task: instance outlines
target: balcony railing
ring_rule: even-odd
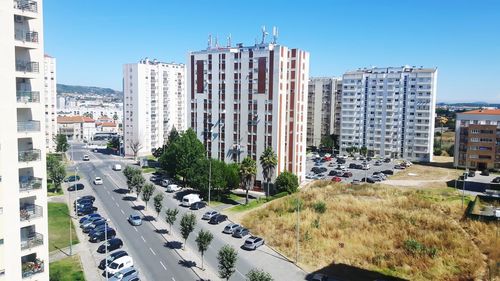
[[[18,154],[18,161],[21,162],[27,162],[36,161],[40,160],[41,156],[41,151],[38,149],[30,149],[32,150],[19,151]]]
[[[40,101],[40,92],[36,91],[17,91],[16,95],[17,97],[17,102],[24,103],[39,103]]]
[[[33,219],[42,217],[43,215],[43,208],[40,206],[33,204],[27,204],[20,208],[20,220],[23,221],[28,221]]]
[[[39,73],[39,64],[38,62],[26,61],[17,61],[16,64],[16,71],[22,72]]]
[[[41,189],[42,187],[42,178],[40,178],[29,176],[31,177],[19,177],[19,185],[20,191],[27,191]]]
[[[40,259],[36,258],[34,261],[30,261],[22,263],[22,278],[25,278],[30,277],[36,274],[44,272],[44,261]]]
[[[15,9],[19,9],[23,11],[27,11],[36,13],[38,10],[37,3],[36,1],[24,0],[14,0],[14,7]]]
[[[21,239],[21,249],[23,250],[32,248],[38,246],[43,245],[43,235],[39,233],[34,232],[29,234],[28,235],[25,239]]]
[[[20,30],[16,30],[15,35],[15,40],[16,40],[24,42],[38,43],[38,32],[34,31],[28,31]]]
[[[33,121],[19,121],[17,124],[18,128],[18,132],[39,132],[40,130],[40,121],[35,121],[31,120]]]

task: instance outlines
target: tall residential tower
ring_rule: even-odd
[[[48,55],[44,55],[44,92],[45,114],[45,140],[47,152],[54,152],[56,147],[54,138],[57,134],[57,98],[56,87],[57,83],[56,76],[56,59]]]

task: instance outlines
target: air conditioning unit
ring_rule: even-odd
[[[19,23],[23,23],[24,21],[24,17],[19,15],[15,15],[15,22]]]

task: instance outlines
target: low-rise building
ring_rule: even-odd
[[[96,127],[95,120],[91,118],[83,116],[59,116],[57,119],[58,129],[58,134],[65,134],[68,140],[75,140],[92,141],[93,137],[96,132]]]

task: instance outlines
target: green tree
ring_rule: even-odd
[[[120,143],[120,142],[119,138],[112,138],[112,139],[108,141],[107,146],[108,149],[116,150],[119,149]]]
[[[155,210],[157,213],[157,217],[158,217],[163,207],[163,198],[164,198],[163,194],[158,194],[153,198],[154,202],[154,206]]]
[[[53,182],[56,189],[56,190],[60,190],[61,186],[61,184],[64,180],[66,176],[66,169],[63,164],[59,164],[51,171],[49,175]]]
[[[270,274],[266,272],[261,269],[259,269],[253,268],[255,269],[251,269],[246,275],[247,279],[247,281],[274,281],[274,280]]]
[[[185,249],[185,245],[188,238],[190,234],[193,231],[196,224],[196,217],[193,213],[187,214],[187,213],[182,216],[180,223],[181,229],[181,234],[184,240],[183,249]]]
[[[202,270],[204,270],[204,260],[203,258],[205,253],[213,239],[213,236],[210,231],[200,230],[197,237],[195,241],[196,241],[198,248],[199,252],[201,253],[202,265]]]
[[[233,275],[235,271],[235,267],[237,259],[237,253],[235,249],[229,245],[224,245],[219,251],[217,256],[218,262],[218,269],[219,277],[223,279],[229,280],[229,278]]]
[[[188,175],[188,183],[190,187],[196,190],[204,197],[206,197],[208,193],[209,166],[209,160],[205,158],[202,158],[195,161],[192,165],[192,169],[189,170]]]
[[[69,146],[66,135],[62,134],[57,134],[55,138],[56,146],[56,152],[66,152],[69,148]]]
[[[277,167],[278,160],[277,162],[277,157],[275,153],[272,148],[273,147],[268,146],[263,152],[260,157],[259,159],[263,170],[263,177],[266,181],[266,196],[269,196],[269,185],[273,176],[274,176],[276,165]]]
[[[153,151],[153,153],[152,153],[155,158],[157,158],[161,157],[161,156],[164,152],[164,150],[165,146],[162,146],[158,148]]]
[[[178,132],[175,127],[176,126],[173,126],[167,138],[167,146],[175,142],[179,139],[180,136]]]
[[[331,135],[326,135],[321,138],[321,141],[320,146],[324,148],[333,149],[334,145],[334,143],[333,139]]]
[[[60,165],[60,161],[59,160],[56,156],[51,154],[47,154],[46,159],[46,169],[48,174],[50,175],[51,172],[59,165]]]
[[[245,204],[248,204],[248,194],[249,190],[254,184],[254,180],[257,172],[257,168],[256,163],[252,158],[247,156],[243,160],[240,166],[239,174],[240,176],[241,181],[243,184],[245,188],[246,192],[246,197]]]
[[[169,233],[171,232],[172,226],[175,222],[177,218],[178,213],[179,213],[178,209],[172,209],[168,208],[166,211],[166,222],[169,224],[170,228]]]
[[[453,144],[447,148],[446,151],[450,157],[453,157],[454,155],[454,144]]]
[[[154,185],[150,183],[146,183],[142,189],[142,198],[145,203],[147,210],[147,205],[150,199],[153,194],[155,189]]]
[[[366,146],[362,146],[359,150],[360,154],[366,156],[368,151],[367,147]]]
[[[84,117],[93,118],[93,113],[91,112],[87,112],[83,113],[83,115]]]
[[[135,189],[136,191],[137,196],[138,198],[140,194],[145,183],[145,179],[142,174],[143,173],[137,173],[137,172],[133,174],[130,183],[129,190]]]
[[[277,178],[275,182],[276,187],[280,193],[285,191],[291,194],[297,191],[299,186],[298,179],[296,175],[290,172],[286,171],[283,171]]]
[[[226,182],[227,182],[226,191],[229,191],[238,188],[240,185],[239,169],[239,165],[236,163],[230,163],[225,166],[225,173],[224,171]]]
[[[224,162],[216,159],[209,159],[212,163],[211,176],[211,187],[214,192],[215,190],[215,194],[220,202],[222,196],[222,192],[227,188],[227,183],[225,175],[226,166],[227,166]]]

